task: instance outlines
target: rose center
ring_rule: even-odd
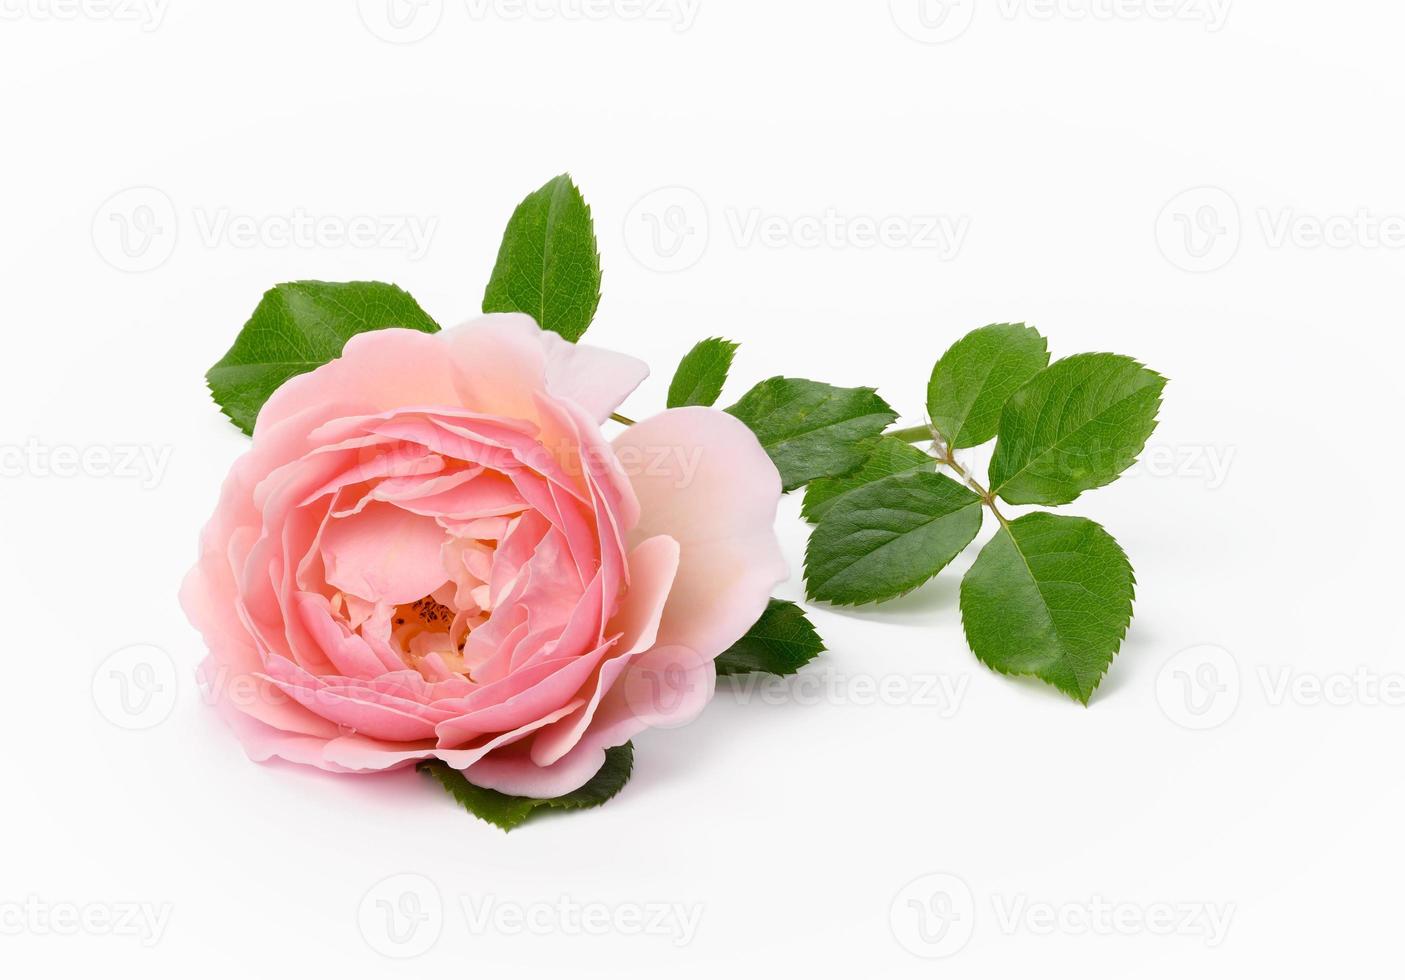
[[[417,633],[426,631],[447,633],[454,617],[453,611],[430,596],[426,596],[414,602],[397,606],[394,621],[397,628],[406,627]]]
[[[418,669],[419,662],[431,654],[438,655],[449,670],[467,674],[461,653],[471,625],[465,616],[457,616],[451,608],[431,596],[426,596],[414,602],[398,605],[392,618],[392,641],[402,651],[408,665]]]

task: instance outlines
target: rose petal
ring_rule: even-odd
[[[447,579],[439,555],[446,536],[442,528],[431,518],[414,514],[388,503],[374,502],[357,515],[333,521],[322,537],[321,549],[327,571],[326,580],[336,588],[367,600],[395,605],[417,601],[437,589]]]
[[[762,614],[774,587],[790,574],[773,529],[782,487],[778,472],[752,432],[743,423],[726,413],[692,406],[668,411],[630,426],[613,444],[640,502],[641,519],[628,537],[635,542],[660,534],[672,536],[681,546],[679,569],[659,629],[659,643],[682,645],[712,659],[738,640]]]

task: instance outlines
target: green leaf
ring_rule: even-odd
[[[823,642],[797,603],[773,598],[759,620],[748,630],[746,634],[715,660],[718,676],[755,672],[783,675],[793,674],[824,650]]]
[[[568,175],[562,174],[525,198],[510,217],[483,301],[483,312],[522,312],[531,315],[543,329],[554,331],[571,342],[578,340],[590,325],[600,300],[601,267],[590,209]]]
[[[841,476],[821,478],[810,482],[805,489],[802,517],[812,523],[819,521],[838,499],[852,490],[897,473],[919,470],[934,471],[936,462],[930,455],[910,444],[890,436],[882,436],[870,444],[869,455],[859,467]]]
[[[514,830],[541,808],[578,809],[594,807],[605,803],[621,790],[631,775],[633,760],[632,742],[607,750],[605,761],[600,770],[582,787],[561,797],[546,799],[513,796],[476,786],[468,781],[460,771],[439,760],[426,760],[417,765],[418,770],[434,777],[469,813],[506,831]]]
[[[1050,362],[1046,341],[1034,328],[1019,324],[993,324],[973,331],[951,346],[934,367],[928,386],[927,407],[930,420],[952,449],[968,448],[987,442],[996,435],[1002,408],[1009,397]]]
[[[1134,462],[1156,425],[1165,379],[1128,357],[1102,353],[1077,355],[1055,362],[1018,390],[1007,402],[999,426],[999,436],[989,470],[992,491],[1011,504],[1068,504],[1085,491],[1111,483]]]
[[[808,596],[840,605],[854,605],[887,600],[906,593],[931,579],[973,540],[982,523],[981,500],[976,494],[942,474],[917,471],[889,476],[847,494],[832,507],[816,527],[807,546],[805,569]]]
[[[1084,518],[1032,512],[1004,526],[984,548],[962,582],[960,601],[965,632],[970,646],[980,660],[1001,673],[1036,676],[1086,705],[1120,646],[1131,619],[1135,580],[1129,561],[1115,539],[1095,523]]]
[[[866,444],[896,419],[896,414],[872,388],[841,388],[803,379],[775,377],[759,383],[727,410],[751,428],[780,471],[784,489],[790,491],[816,478],[845,474],[862,464],[870,447]]]
[[[271,394],[289,378],[312,370],[340,355],[348,338],[366,331],[397,326],[433,334],[440,328],[408,294],[395,285],[377,282],[328,283],[313,280],[279,284],[264,294],[263,298],[225,356],[205,374],[213,398],[229,418],[247,434],[251,434],[259,411]]]
[[[713,406],[720,395],[728,375],[738,344],[719,338],[711,338],[699,342],[680,362],[668,390],[666,406],[670,408],[689,406]]]

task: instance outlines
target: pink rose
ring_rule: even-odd
[[[352,337],[340,358],[285,383],[261,409],[250,451],[235,463],[202,541],[201,557],[182,588],[182,604],[210,648],[200,677],[254,760],[276,757],[343,773],[383,770],[438,757],[482,787],[547,799],[577,789],[599,770],[606,752],[649,726],[679,724],[704,707],[715,687],[713,660],[753,624],[787,571],[772,527],[781,490],[777,471],[751,432],[729,414],[706,408],[673,409],[631,426],[609,444],[598,427],[648,373],[629,356],[566,342],[522,315],[500,313],[436,334],[391,328]]]

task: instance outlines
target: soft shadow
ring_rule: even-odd
[[[1101,700],[1122,694],[1134,684],[1142,683],[1142,671],[1152,663],[1158,651],[1162,650],[1161,640],[1154,631],[1154,627],[1149,623],[1142,628],[1134,618],[1130,632],[1092,699],[1092,704],[1096,705]]]
[[[853,607],[824,604],[820,607],[832,613],[850,618],[876,622],[891,622],[900,621],[915,614],[923,614],[947,612],[957,609],[959,601],[959,581],[953,577],[940,577],[903,596],[875,605]]]
[[[425,787],[432,787],[443,792],[434,782],[415,770],[413,766],[380,772],[346,774],[330,772],[314,767],[272,758],[260,764],[266,771],[277,773],[279,779],[296,780],[301,783],[323,782],[335,793],[344,793],[354,797],[363,797],[368,800],[404,802],[423,797]]]
[[[1000,681],[1005,684],[1020,689],[1023,695],[1032,699],[1037,698],[1064,704],[1069,704],[1071,700],[1069,696],[1046,682],[1032,675],[1018,675],[998,674]],[[1095,692],[1094,701],[1098,697]],[[1079,703],[1074,701],[1075,707]]]

